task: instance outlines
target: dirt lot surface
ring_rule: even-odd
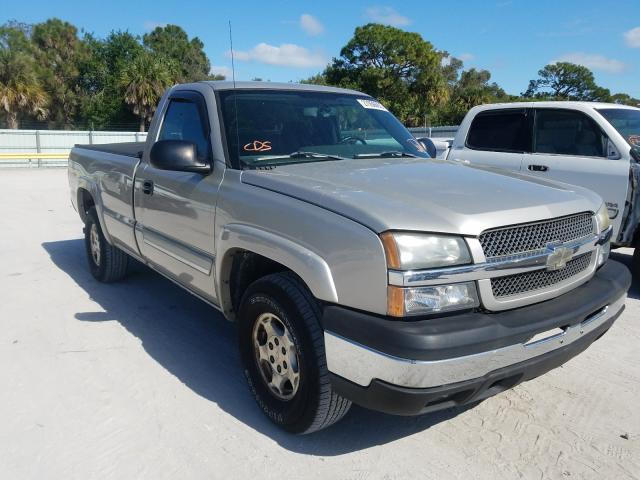
[[[106,286],[95,281],[88,272],[81,237],[81,222],[69,203],[65,170],[0,170],[0,476],[4,479],[169,478],[248,479],[394,479],[399,478],[436,479],[590,478],[613,479],[640,478],[640,288],[633,286],[626,310],[607,335],[565,366],[468,409],[459,409],[413,418],[387,416],[355,407],[342,422],[318,434],[300,437],[279,432],[263,417],[249,394],[240,370],[233,325],[223,320],[218,313],[153,272],[141,267],[125,282]],[[630,263],[630,250],[613,254],[615,259]]]

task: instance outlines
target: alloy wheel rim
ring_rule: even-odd
[[[259,316],[254,324],[252,336],[255,359],[263,380],[271,393],[279,400],[287,401],[292,399],[298,391],[300,380],[300,370],[298,353],[292,335],[283,322],[274,313],[264,313]]]
[[[101,256],[101,252],[99,236],[96,224],[94,222],[91,227],[90,234],[90,247],[92,259],[96,266],[100,265]]]

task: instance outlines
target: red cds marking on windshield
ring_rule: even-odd
[[[263,141],[255,140],[252,142],[248,143],[243,146],[243,150],[249,152],[264,152],[269,151],[272,149],[270,141]]]
[[[632,135],[628,137],[628,141],[631,145],[636,146],[640,146],[640,135]]]

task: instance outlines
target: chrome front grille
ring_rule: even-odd
[[[591,263],[593,252],[589,252],[575,257],[568,262],[564,268],[555,271],[539,270],[508,276],[493,278],[491,282],[492,291],[495,298],[500,298],[532,292],[550,287],[573,277],[585,271]]]
[[[550,243],[562,243],[583,238],[594,233],[594,224],[593,215],[588,212],[532,223],[518,225],[490,230],[483,232],[479,238],[484,253],[487,258],[518,254],[545,248]]]

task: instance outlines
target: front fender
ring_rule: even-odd
[[[293,271],[304,281],[314,296],[321,300],[333,303],[338,303],[338,295],[329,265],[317,254],[306,248],[288,239],[256,227],[242,224],[228,224],[222,230],[218,243],[217,251],[223,260],[216,263],[216,278],[221,279],[226,278],[223,270],[228,262],[224,260],[232,251],[240,249],[249,251],[263,256],[281,264]]]

